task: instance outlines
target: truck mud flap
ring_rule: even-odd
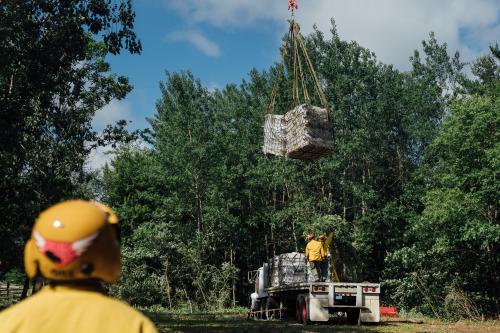
[[[308,303],[307,301],[309,308],[309,317],[311,321],[325,322],[329,320],[329,313],[328,308],[324,308],[321,303],[321,300],[314,297],[307,296],[309,297],[307,297]]]

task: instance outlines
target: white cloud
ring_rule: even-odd
[[[219,89],[220,91],[221,87],[217,82],[211,81],[213,82],[209,82],[207,86],[208,91],[212,93]]]
[[[113,100],[110,103],[100,110],[97,111],[93,119],[92,124],[93,128],[98,132],[103,130],[108,124],[113,124],[117,121],[123,119],[128,120],[132,120],[132,113],[131,106],[128,102]]]
[[[113,100],[110,103],[100,110],[97,111],[93,119],[92,124],[93,129],[98,132],[102,131],[109,124],[113,125],[117,121],[123,119],[128,120],[132,120],[132,110],[131,106],[128,102]],[[100,169],[107,163],[111,162],[114,156],[112,147],[98,147],[91,152],[87,160],[87,166],[92,170]]]
[[[113,152],[113,148],[109,146],[110,147],[98,147],[91,152],[87,160],[86,164],[89,169],[94,170],[100,170],[106,163],[110,164],[115,155]]]
[[[220,47],[214,42],[209,39],[199,32],[192,30],[186,30],[182,31],[177,31],[170,33],[167,37],[168,40],[175,41],[184,41],[189,43],[193,46],[201,51],[206,55],[212,57],[216,57],[220,56],[221,52]]]
[[[86,167],[90,170],[101,170],[105,164],[111,165],[112,160],[116,157],[116,149],[110,145],[103,147],[98,147],[91,152],[86,162]],[[138,139],[140,140],[135,141],[126,147],[142,151],[151,149],[151,145],[145,141]]]
[[[500,2],[495,0],[334,0],[299,0],[299,10],[297,14],[297,20],[306,34],[312,31],[313,24],[317,24],[320,30],[326,32],[330,31],[330,18],[335,18],[341,39],[354,40],[375,52],[381,61],[392,64],[401,69],[407,69],[409,65],[408,59],[412,54],[414,49],[419,48],[423,39],[427,39],[430,31],[434,31],[440,42],[447,42],[450,53],[457,50],[463,53],[465,60],[469,60],[486,51],[488,46],[499,39],[500,25]],[[283,31],[278,31],[277,35],[285,33],[286,19],[289,15],[285,1],[253,0],[169,0],[166,5],[177,11],[189,24],[205,23],[220,28],[237,27],[249,27],[264,21],[283,22]]]

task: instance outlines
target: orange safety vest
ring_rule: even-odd
[[[22,301],[0,313],[0,332],[5,333],[65,333],[69,332],[76,333],[105,332],[110,333],[157,333],[155,326],[147,317],[127,304],[86,287],[74,286],[54,286],[48,285],[36,294]]]

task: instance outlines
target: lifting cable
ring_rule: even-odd
[[[304,63],[312,79],[316,91],[323,107],[328,110],[328,103],[313,65],[308,53],[304,40],[300,32],[300,27],[295,21],[294,11],[298,9],[297,0],[289,0],[288,8],[291,12],[291,16],[288,37],[281,51],[281,62],[277,67],[277,75],[271,96],[267,111],[268,114],[273,114],[279,89],[285,69],[285,58],[290,55],[290,61],[288,71],[290,76],[292,76],[292,98],[295,106],[300,105],[302,100],[305,103],[310,104],[311,99],[307,87],[307,83],[305,75]]]

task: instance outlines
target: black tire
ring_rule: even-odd
[[[264,317],[264,313],[266,301],[265,297],[264,299],[259,299],[258,305],[257,308],[256,319],[265,319]]]
[[[304,300],[304,299],[303,295],[298,295],[296,301],[295,310],[296,308],[296,316],[295,316],[298,323],[302,323],[302,308]]]
[[[282,300],[281,307],[285,309],[281,312],[282,314],[282,318],[295,318],[296,316],[296,311],[295,300],[285,299],[287,300]]]
[[[347,320],[348,324],[353,325],[360,325],[360,310],[358,309],[351,309],[347,311]]]
[[[272,297],[268,297],[266,301],[264,316],[264,319],[269,320],[274,319],[278,319],[279,317],[279,311],[273,310],[275,311],[269,311],[275,309],[279,307],[278,303],[276,299]]]
[[[304,325],[308,325],[310,323],[309,314],[309,310],[307,302],[307,299],[305,295],[301,294],[297,296],[296,309],[296,313],[298,322]]]

